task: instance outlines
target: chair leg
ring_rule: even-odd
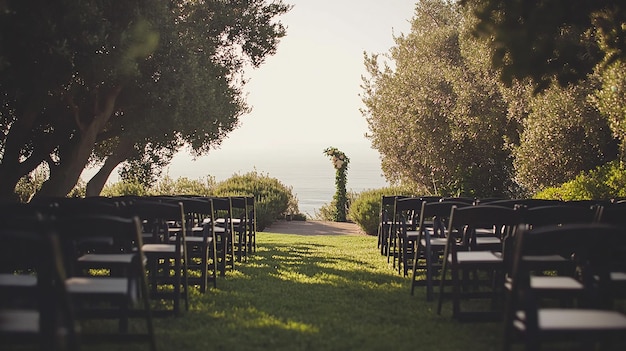
[[[438,301],[437,314],[440,315],[441,313],[443,301],[444,291],[444,284],[446,277],[447,264],[447,260],[448,250],[444,250],[443,260],[442,265],[440,277],[440,285]]]
[[[414,260],[412,272],[411,287],[411,296],[414,296],[414,292],[416,284],[417,278],[416,280],[417,272],[417,264],[419,257],[419,245],[418,247],[414,253]]]
[[[426,295],[427,301],[432,301],[433,297],[433,261],[432,263],[433,257],[432,250],[427,250],[426,253]]]
[[[457,319],[460,314],[460,298],[461,290],[458,270],[453,264],[451,267],[452,296],[453,300],[453,318]]]

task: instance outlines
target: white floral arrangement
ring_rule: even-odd
[[[349,161],[348,157],[342,152],[336,148],[332,147],[325,149],[324,152],[326,155],[331,157],[331,161],[335,169],[339,170],[345,168],[347,168]]]

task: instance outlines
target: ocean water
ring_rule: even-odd
[[[196,179],[210,175],[218,181],[226,179],[235,174],[242,174],[252,171],[262,173],[277,179],[287,186],[292,188],[292,192],[297,197],[300,212],[314,219],[320,207],[331,202],[335,191],[335,171],[328,157],[322,154],[323,148],[275,151],[263,149],[240,152],[217,153],[195,160],[179,157],[174,160],[167,171],[171,177],[175,178],[184,176],[192,179]],[[360,192],[364,190],[381,188],[388,185],[382,174],[378,153],[368,148],[356,148],[345,151],[350,159],[346,189],[350,191]]]

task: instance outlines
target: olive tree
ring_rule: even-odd
[[[369,135],[373,146],[381,153],[383,173],[392,182],[413,183],[424,192],[448,195],[487,196],[501,196],[510,190],[513,169],[510,151],[504,147],[505,136],[510,132],[506,105],[496,82],[497,76],[485,61],[487,47],[469,36],[467,30],[467,16],[452,1],[430,0],[417,3],[410,33],[396,38],[396,46],[390,50],[389,59],[394,65],[382,64],[378,54],[365,55],[365,64],[369,77],[363,78],[363,113],[369,125]]]
[[[43,163],[47,163],[50,174],[39,195],[65,195],[75,186],[83,169],[90,163],[101,166],[101,171],[88,183],[88,194],[98,194],[113,168],[126,160],[157,165],[167,163],[174,152],[188,144],[195,154],[203,154],[216,145],[237,126],[239,117],[248,110],[242,90],[245,81],[244,70],[248,67],[256,67],[276,51],[279,39],[285,35],[285,27],[274,19],[291,8],[278,0],[268,4],[265,0],[203,1],[173,0],[169,1],[137,0],[118,1],[38,0],[27,1],[7,0],[0,4],[0,140],[0,198],[11,197],[19,179]],[[157,155],[156,160],[145,155]]]

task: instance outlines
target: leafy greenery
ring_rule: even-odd
[[[346,186],[347,180],[347,173],[349,162],[349,158],[340,150],[334,147],[330,147],[324,150],[324,154],[330,157],[334,168],[336,170],[335,181],[336,191],[333,197],[333,204],[335,207],[333,221],[344,222],[347,220],[347,214],[348,202]]]
[[[617,146],[605,117],[603,117],[588,98],[599,88],[597,77],[589,77],[578,85],[564,88],[553,86],[546,90],[540,95],[527,99],[528,113],[522,122],[523,128],[521,132],[519,146],[513,147],[514,163],[517,182],[531,193],[550,186],[555,186],[573,178],[582,171],[587,171],[617,158]]]
[[[373,235],[377,234],[381,208],[381,200],[383,196],[402,195],[410,195],[414,193],[411,190],[405,187],[388,187],[386,188],[367,190],[358,194],[352,202],[350,207],[349,214],[350,219],[357,224],[366,234]]]
[[[603,62],[609,63],[626,58],[626,6],[622,0],[600,0],[596,1],[578,0],[539,0],[535,1],[513,0],[509,1],[495,0],[462,0],[461,3],[474,12],[479,19],[473,27],[474,33],[488,39],[493,50],[491,55],[494,66],[500,70],[502,79],[509,84],[515,79],[522,80],[528,76],[533,81],[538,91],[549,87],[551,81],[557,81],[562,87],[584,78],[593,71],[596,65]]]
[[[156,336],[159,350],[183,349],[188,351],[233,350],[412,350],[416,348],[456,351],[461,350],[498,350],[501,346],[502,327],[496,323],[460,324],[452,319],[450,304],[445,304],[441,317],[436,314],[436,304],[426,301],[424,292],[418,289],[414,297],[409,294],[409,279],[397,274],[376,249],[376,238],[369,236],[304,236],[284,234],[261,233],[257,237],[258,249],[256,254],[217,282],[218,287],[201,296],[194,290],[191,301],[191,310],[180,317],[156,319]],[[121,350],[136,350],[143,345],[136,343],[132,345],[116,344],[115,348]],[[87,346],[85,350],[110,350],[111,345]]]
[[[494,68],[490,59],[498,49],[489,35],[475,37],[475,32],[485,24],[479,7],[488,3],[497,6],[501,1],[465,1],[466,6],[458,6],[457,2],[441,0],[428,0],[417,3],[410,33],[396,38],[396,44],[387,55],[365,54],[365,64],[368,75],[363,82],[363,101],[366,107],[362,112],[368,123],[372,145],[381,155],[383,173],[391,183],[411,184],[420,193],[432,193],[445,196],[496,197],[526,197],[546,187],[563,183],[578,174],[615,159],[621,146],[622,162],[626,156],[624,114],[625,90],[623,86],[626,67],[619,58],[610,63],[595,65],[595,73],[576,78],[577,84],[563,86],[554,84],[542,87],[543,94],[536,94],[537,82],[519,77],[503,83],[500,76],[502,67]],[[528,11],[538,16],[553,16],[550,12],[538,13],[548,5],[546,1],[526,2],[512,1],[518,9],[537,6]],[[563,29],[563,34],[583,47],[598,46],[597,37],[585,35],[577,36]],[[544,41],[565,39],[549,37],[536,39]],[[527,31],[543,30],[540,26]]]
[[[546,199],[571,200],[613,199],[626,197],[626,170],[618,161],[613,161],[589,171],[583,172],[570,181],[566,182],[560,186],[547,188],[535,195],[536,198]]]
[[[146,186],[155,174],[186,143],[195,154],[203,154],[216,145],[237,126],[239,117],[248,110],[243,91],[245,69],[258,67],[266,57],[275,53],[279,41],[286,33],[286,28],[275,19],[292,8],[279,0],[193,1],[179,0],[165,1],[129,0],[121,2],[92,0],[35,0],[31,1],[9,0],[0,3],[0,129],[2,133],[0,140],[0,198],[11,198],[18,180],[42,164],[48,164],[49,177],[38,192],[43,196],[64,196],[71,190],[88,164],[101,166],[100,171],[87,183],[86,194],[98,195],[115,166],[129,160],[127,170],[142,169],[141,180]]]
[[[296,198],[292,192],[292,188],[285,185],[277,179],[255,171],[240,175],[234,175],[228,179],[217,184],[214,190],[214,196],[254,196],[255,200],[257,229],[261,231],[277,219],[282,218],[288,214],[298,214],[299,212]]]
[[[363,101],[366,107],[363,113],[368,122],[372,144],[381,154],[383,173],[392,182],[412,183],[424,193],[433,193],[442,195],[491,197],[505,195],[510,191],[513,168],[509,150],[504,147],[505,137],[518,131],[509,125],[506,106],[501,95],[496,74],[483,59],[487,56],[487,44],[473,39],[466,31],[468,20],[454,3],[441,0],[428,0],[417,3],[410,34],[396,38],[396,45],[389,53],[395,67],[382,66],[379,55],[365,55],[365,65],[369,75],[363,82]]]

